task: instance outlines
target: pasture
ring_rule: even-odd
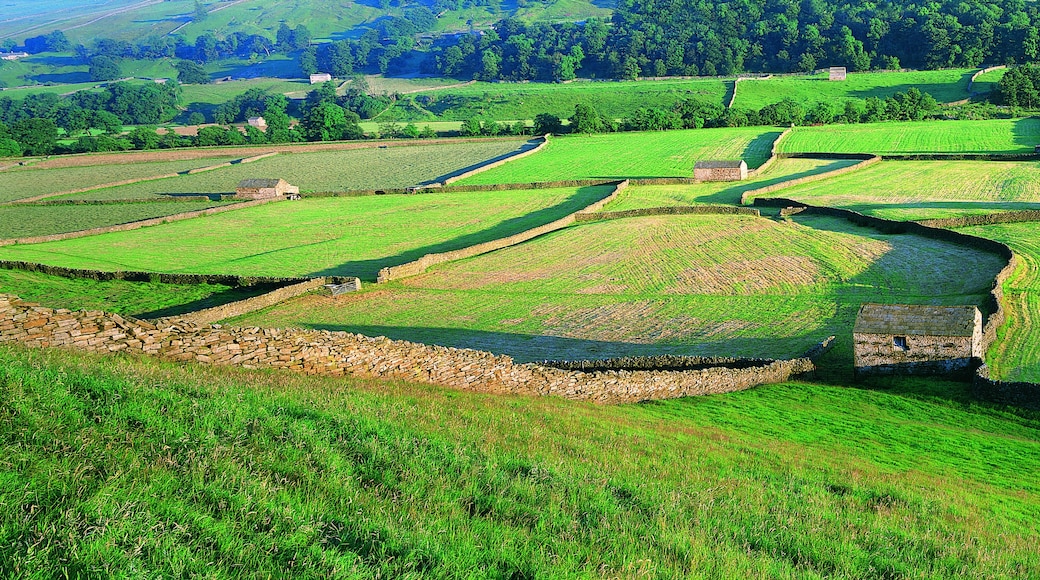
[[[127,223],[226,205],[237,202],[204,201],[159,201],[147,203],[124,203],[97,205],[12,205],[0,206],[0,239],[8,239],[46,235],[78,231]]]
[[[845,208],[866,214],[890,219],[913,220],[948,217],[1020,209],[1040,209],[1040,163],[1034,161],[1006,162],[954,160],[950,161],[886,161],[852,173],[767,194],[766,197],[784,197],[810,204]]]
[[[1006,69],[999,69],[984,73],[977,77],[973,85],[973,92],[980,96],[985,96],[997,89],[997,85],[1006,73]]]
[[[788,97],[806,106],[819,102],[828,102],[842,104],[846,100],[873,97],[884,99],[898,92],[905,92],[913,87],[930,94],[940,103],[958,101],[969,97],[968,84],[972,75],[978,69],[947,69],[930,71],[849,72],[845,81],[829,81],[827,72],[808,75],[788,75],[759,79],[741,80],[737,86],[734,107],[757,110]]]
[[[559,219],[610,194],[612,186],[463,193],[441,193],[306,199],[294,202],[286,201],[142,229],[39,244],[0,247],[0,259],[22,260],[77,268],[269,276],[334,275],[356,276],[373,281],[380,268],[412,261],[425,254],[457,249],[507,236]],[[147,207],[159,204],[132,204]]]
[[[240,164],[201,173],[86,192],[57,198],[97,200],[134,199],[171,194],[216,193],[234,193],[236,186],[242,179],[258,177],[278,177],[300,187],[303,192],[336,192],[390,188],[403,188],[430,181],[520,149],[526,142],[515,139],[500,139],[489,141],[426,145],[421,144],[381,148],[371,147],[334,151],[318,151],[285,153],[246,164]]]
[[[805,217],[787,223],[759,217],[710,215],[637,217],[576,225],[510,248],[433,268],[430,272],[385,287],[371,288],[341,301],[312,294],[231,322],[251,326],[297,326],[338,330],[504,353],[521,360],[598,358],[656,353],[770,357],[796,357],[829,335],[840,335],[835,364],[851,367],[850,327],[862,301],[893,301],[948,304],[981,303],[1002,263],[997,257],[937,241],[902,235],[885,235],[835,219]]]
[[[1016,119],[903,122],[845,125],[831,125],[795,128],[780,144],[779,151],[784,153],[801,152],[871,153],[878,154],[977,153],[1032,153],[1036,144],[1040,143],[1040,118],[1031,117]]]
[[[1040,567],[1037,551],[1040,493],[1034,471],[1040,459],[1038,420],[972,403],[966,385],[936,381],[900,382],[882,391],[795,382],[724,395],[610,407],[552,399],[473,394],[395,381],[314,377],[5,346],[0,349],[0,401],[9,412],[0,425],[0,454],[9,465],[0,484],[0,504],[35,508],[0,510],[8,568],[53,576],[79,571],[150,570],[161,576],[279,574],[290,560],[297,576],[509,576],[728,577],[1028,577]]]
[[[758,127],[580,135],[569,135],[551,138],[548,146],[536,154],[460,181],[458,185],[514,183],[586,179],[615,179],[669,177],[692,177],[694,161],[706,159],[744,159],[750,168],[759,166],[769,157],[772,145],[780,133],[779,129]]]

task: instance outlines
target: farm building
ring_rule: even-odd
[[[846,67],[829,67],[829,81],[845,81],[847,76],[847,72]]]
[[[287,196],[294,199],[299,193],[299,187],[293,186],[282,179],[245,179],[240,182],[236,190],[235,197],[245,199],[263,199]]]
[[[879,304],[862,304],[853,329],[855,371],[857,375],[886,374],[933,374],[948,375],[967,374],[974,370],[975,363],[982,355],[982,315],[975,306],[946,306]]]
[[[310,84],[317,84],[333,80],[329,73],[318,73],[316,74],[312,74],[309,76]]]
[[[247,119],[248,125],[264,130],[268,127],[266,121],[263,117],[251,117]]]
[[[694,179],[701,181],[735,181],[747,179],[748,169],[746,162],[742,160],[726,161],[696,161],[694,168]]]

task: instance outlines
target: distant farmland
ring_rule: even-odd
[[[789,136],[782,141],[779,147],[779,152],[823,152],[897,154],[942,153],[1032,153],[1036,144],[1040,143],[1040,118],[1028,118],[975,121],[944,121],[894,122],[848,125],[843,124],[795,128]]]

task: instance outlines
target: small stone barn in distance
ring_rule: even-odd
[[[975,306],[946,306],[879,304],[867,304],[861,305],[853,331],[855,372],[857,376],[903,374],[926,375],[969,375],[982,355],[982,315]]]
[[[847,71],[846,67],[829,67],[829,81],[845,81],[847,77]]]
[[[283,196],[297,196],[299,193],[299,187],[293,186],[282,179],[246,179],[241,181],[236,189],[235,197],[243,199],[265,199]]]
[[[708,161],[696,161],[694,168],[694,178],[699,181],[737,181],[746,179],[748,174],[748,168],[746,162],[742,160],[710,160]]]

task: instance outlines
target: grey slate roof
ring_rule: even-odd
[[[742,160],[708,160],[704,161],[695,161],[695,169],[721,169],[740,168],[742,164],[746,163]]]
[[[939,306],[921,305],[875,304],[868,303],[862,305],[855,323],[853,333],[893,335],[962,336],[973,336],[978,309],[974,306]]]
[[[243,179],[238,185],[238,188],[270,188],[277,187],[279,183],[283,181],[282,179],[259,178]]]

